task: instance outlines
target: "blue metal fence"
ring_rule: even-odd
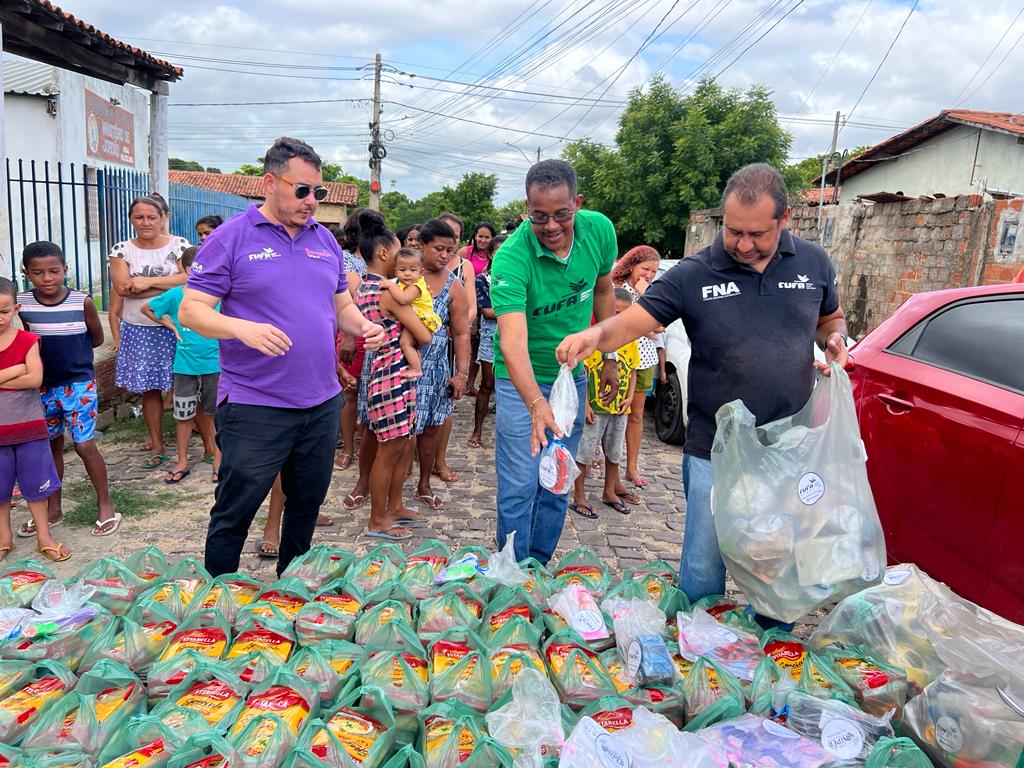
[[[205,216],[215,214],[227,219],[245,210],[252,202],[240,196],[178,183],[170,183],[169,205],[171,209],[171,219],[170,230],[172,234],[185,238],[192,242],[197,239],[194,227],[196,221]]]

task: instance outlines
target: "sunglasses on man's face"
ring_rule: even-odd
[[[308,184],[302,183],[297,184],[273,173],[276,179],[283,182],[293,188],[296,199],[304,199],[312,193],[316,201],[321,201],[325,200],[329,193],[329,189],[322,185],[314,187]]]

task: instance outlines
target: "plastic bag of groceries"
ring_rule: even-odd
[[[245,721],[245,725],[231,731],[228,736],[228,740],[236,749],[245,768],[261,768],[280,765],[291,750],[297,740],[298,734],[284,716],[268,710],[256,715],[251,719]]]
[[[333,666],[321,652],[320,648],[313,646],[306,646],[299,649],[292,657],[288,664],[288,669],[305,680],[317,690],[322,710],[330,706],[341,693],[347,678]]]
[[[136,575],[145,581],[153,583],[162,578],[169,567],[166,557],[160,548],[154,545],[150,544],[133,552],[124,559],[124,565]]]
[[[787,727],[813,741],[819,743],[834,760],[836,766],[862,766],[879,739],[894,736],[890,723],[891,712],[880,718],[867,714],[852,706],[837,700],[823,700],[800,691],[793,691],[788,698],[788,708]]]
[[[891,710],[895,710],[895,719],[901,719],[904,706],[907,700],[908,682],[905,670],[875,658],[863,648],[842,643],[835,643],[822,648],[820,653],[831,660],[836,671],[853,690],[858,704],[863,711],[880,717]]]
[[[570,584],[549,598],[549,606],[568,626],[572,630],[578,633],[585,641],[597,641],[609,639],[610,635],[599,607],[593,595],[584,587],[577,584]]]
[[[201,714],[205,720],[208,728],[223,734],[233,725],[245,702],[250,686],[240,680],[226,665],[217,663],[204,663],[183,678],[153,710],[153,714],[163,716],[170,712],[191,711]]]
[[[399,580],[416,601],[426,598],[434,588],[435,580],[447,565],[451,557],[451,550],[444,542],[434,539],[426,542],[415,549],[408,556],[405,568]]]
[[[233,624],[241,610],[252,603],[263,590],[264,584],[244,574],[235,572],[222,574],[206,585],[192,600],[188,605],[187,618],[218,612]]]
[[[234,746],[222,736],[213,732],[194,734],[187,738],[168,763],[168,768],[233,768],[241,765],[241,758]]]
[[[834,765],[834,758],[817,742],[800,735],[771,720],[750,714],[745,714],[740,717],[715,724],[701,731],[700,737],[730,761],[728,765],[757,766],[776,766],[788,768],[826,768]]]
[[[382,690],[375,687],[362,687],[354,690],[341,701],[333,713],[310,723],[300,737],[296,750],[304,750],[325,761],[327,766],[378,768],[390,753],[394,740],[394,715],[390,703]]]
[[[545,644],[543,651],[550,673],[551,678],[563,702],[578,710],[590,702],[617,692],[617,688],[595,652],[589,648],[585,640],[573,630],[565,629],[552,635]]]
[[[189,737],[209,730],[206,720],[198,712],[183,710],[168,722],[156,715],[139,715],[129,719],[101,751],[96,762],[104,768],[160,768],[167,765],[173,755]]]
[[[515,754],[516,768],[543,768],[544,747],[557,754],[565,737],[560,718],[561,712],[558,696],[547,676],[534,669],[527,668],[514,678],[511,688],[511,702],[488,713],[485,717],[488,733],[498,742]]]
[[[685,705],[686,730],[692,732],[724,719],[735,717],[745,712],[745,693],[739,680],[727,670],[704,657],[699,657],[683,681]]]
[[[344,577],[355,556],[346,550],[325,544],[316,544],[305,553],[293,559],[286,569],[281,573],[282,578],[296,578],[312,591],[316,590],[335,579]]]
[[[35,559],[25,559],[13,562],[3,561],[0,565],[0,606],[7,608],[29,606],[45,581],[55,578],[52,570]]]
[[[381,768],[426,768],[426,762],[414,746],[410,744],[404,746],[395,753]],[[294,768],[303,768],[301,765]],[[284,768],[291,768],[289,765]]]
[[[677,616],[677,623],[679,639],[679,651],[683,657],[693,662],[702,656],[722,666],[742,681],[749,682],[753,680],[754,672],[764,655],[758,638],[738,628],[721,624],[702,609],[696,607],[689,615],[681,611]]]
[[[932,763],[912,740],[906,737],[894,738],[886,737],[879,740],[870,754],[865,764],[865,768],[933,768]]]
[[[418,715],[420,742],[425,761],[429,768],[453,768],[464,763],[472,753],[486,732],[482,715],[458,701],[451,700],[433,704]]]
[[[611,616],[617,649],[633,685],[672,684],[675,678],[675,668],[662,635],[666,622],[665,614],[651,601],[643,599],[605,601],[601,606]]]
[[[360,672],[363,685],[380,687],[389,698],[398,713],[414,713],[423,709],[430,702],[429,685],[429,666],[421,648],[410,647],[406,650],[396,650],[382,651],[369,656],[364,660]]]
[[[452,582],[443,585],[435,590],[433,594],[420,602],[417,632],[421,638],[430,639],[455,626],[468,627],[474,630],[478,628],[483,613],[484,601],[470,585],[457,582]]]
[[[150,588],[151,583],[138,576],[116,558],[108,557],[86,564],[79,572],[78,577],[84,585],[94,587],[96,591],[91,600],[116,615],[126,614],[141,593]]]
[[[365,598],[362,589],[356,585],[342,579],[338,579],[324,586],[298,613],[295,620],[295,630],[300,643],[309,644],[325,640],[351,640],[356,620],[363,606]]]
[[[435,703],[453,698],[480,712],[485,712],[493,702],[492,672],[486,647],[473,630],[463,627],[454,627],[442,633],[430,644],[428,655],[431,664],[430,675],[431,700]]]
[[[578,396],[572,370],[568,365],[562,364],[549,396],[549,400],[555,421],[562,433],[562,438],[550,437],[540,456],[539,477],[541,486],[555,494],[565,494],[572,488],[576,478],[580,473],[573,454],[564,441],[568,439],[572,433],[579,406]]]
[[[31,676],[21,677],[19,685],[11,689],[0,701],[0,743],[17,745],[30,727],[52,706],[75,686],[77,679],[67,666],[60,662],[45,660],[32,665]]]
[[[348,571],[347,578],[366,592],[371,592],[385,582],[400,577],[406,566],[406,556],[399,546],[391,544],[380,544],[372,549],[365,555],[353,562]]]
[[[988,613],[955,594],[944,584],[934,580],[913,564],[898,564],[887,569],[880,584],[845,598],[823,619],[811,636],[811,645],[816,648],[837,642],[861,646],[885,662],[905,668],[910,685],[910,695],[916,695],[946,667],[931,639],[947,633],[945,626],[957,605],[975,617],[974,626],[996,623]]]
[[[831,375],[820,379],[806,405],[794,415],[757,428],[753,415],[740,400],[727,403],[716,413],[717,430],[711,453],[715,481],[712,493],[713,514],[722,556],[735,581],[758,612],[789,623],[818,608],[879,582],[885,562],[885,543],[866,472],[866,457],[860,436],[849,378],[837,363],[830,364]]]
[[[129,616],[111,618],[100,631],[82,659],[79,670],[83,672],[88,671],[100,660],[107,659],[121,664],[138,673],[144,673],[153,662],[162,654],[178,626],[178,622],[161,608],[154,608],[151,620],[139,625]]]

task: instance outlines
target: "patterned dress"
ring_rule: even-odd
[[[441,326],[433,335],[432,341],[425,349],[421,349],[423,376],[418,380],[417,388],[416,433],[420,434],[425,428],[441,426],[452,413],[452,400],[447,391],[448,381],[451,376],[448,354],[448,347],[450,323],[450,289],[453,282],[458,279],[455,273],[450,273],[443,289],[433,300],[435,311],[441,319]]]
[[[381,286],[382,276],[367,272],[357,292],[356,305],[366,319],[382,326],[385,331],[385,340],[372,356],[367,355],[360,384],[360,402],[365,404],[365,420],[379,442],[410,436],[414,428],[416,408],[416,388],[414,383],[402,376],[407,366],[399,344],[402,326],[397,320],[388,317],[380,310]]]

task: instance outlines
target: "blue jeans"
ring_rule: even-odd
[[[531,556],[544,564],[548,563],[558,543],[563,527],[568,504],[568,494],[554,495],[541,486],[538,480],[540,455],[530,456],[532,421],[528,408],[509,379],[497,378],[495,387],[496,403],[496,439],[495,452],[497,475],[497,546],[502,548],[509,533],[516,532],[514,547],[517,561]],[[580,405],[571,435],[563,441],[574,456],[582,434],[585,415],[586,377],[581,375],[575,381]],[[549,394],[552,384],[539,384],[541,392],[546,398]]]
[[[686,499],[686,514],[679,574],[679,587],[693,603],[704,596],[724,594],[726,571],[721,555],[711,510],[711,495],[713,476],[711,461],[684,453],[682,475]]]

